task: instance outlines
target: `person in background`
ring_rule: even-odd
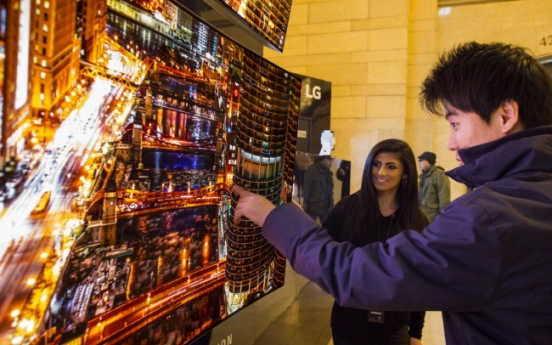
[[[405,229],[423,230],[429,222],[417,203],[417,174],[415,156],[407,143],[398,139],[390,139],[379,142],[372,148],[365,163],[360,190],[338,202],[323,226],[336,242],[348,241],[358,248],[374,242],[383,242]],[[344,307],[335,302],[331,314],[332,337],[334,345],[363,345],[368,344],[391,345],[421,345],[422,328],[424,324],[425,312],[407,311],[392,311],[370,310]]]
[[[294,169],[294,177],[295,183],[294,188],[294,192],[296,195],[297,200],[301,205],[305,203],[303,201],[304,197],[303,192],[304,178],[306,170],[313,164],[314,160],[310,154],[298,151],[296,153]]]
[[[341,198],[342,198],[349,195],[350,193],[351,162],[350,161],[342,160],[336,174],[337,179],[342,182],[341,191]]]
[[[330,170],[332,160],[330,156],[318,156],[315,161],[315,163],[308,168],[305,173],[303,188],[304,205],[304,209],[311,218],[315,221],[319,219],[321,224],[325,221],[334,205],[333,192],[333,174]]]
[[[430,112],[444,115],[451,128],[447,147],[455,152],[459,166],[446,174],[451,178],[467,185],[470,191],[451,202],[441,214],[420,233],[409,230],[403,231],[383,243],[377,242],[359,248],[347,242],[337,243],[294,204],[288,203],[276,207],[265,197],[234,187],[241,196],[234,210],[234,222],[239,222],[243,215],[262,227],[263,235],[287,258],[295,271],[313,281],[343,306],[373,310],[439,310],[443,312],[444,331],[447,345],[491,345],[552,344],[552,154],[552,80],[542,65],[523,48],[501,43],[483,44],[469,41],[443,54],[422,85],[421,102]]]
[[[421,208],[425,213],[431,222],[433,221],[438,214],[442,212],[447,205],[451,202],[450,195],[450,182],[442,167],[435,165],[436,161],[436,154],[431,152],[425,152],[418,156],[419,166],[422,172],[419,176],[420,186],[418,193],[418,201]]]

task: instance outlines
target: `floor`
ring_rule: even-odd
[[[334,345],[331,339],[330,318],[330,313],[333,302],[333,299],[315,284],[309,281],[301,290],[296,300],[274,321],[269,326],[256,340],[254,345]],[[426,315],[425,326],[423,332],[423,345],[441,345],[445,344],[442,325],[441,314],[438,312],[428,312]]]
[[[328,345],[331,338],[330,319],[330,313],[333,302],[333,299],[319,288],[316,284],[309,282],[300,291],[297,299],[274,321],[269,326],[256,340],[254,345]]]

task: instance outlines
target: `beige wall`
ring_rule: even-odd
[[[352,161],[352,190],[358,189],[365,159],[371,147],[378,141],[392,137],[405,139],[410,143],[416,155],[426,150],[436,152],[439,164],[448,170],[456,166],[454,154],[446,149],[448,125],[444,120],[430,115],[420,107],[417,98],[421,83],[440,53],[458,43],[473,40],[482,42],[501,41],[524,46],[532,50],[537,57],[552,55],[552,12],[552,0],[524,0],[478,5],[452,7],[449,15],[438,16],[437,0],[294,0],[284,53],[278,53],[266,48],[264,55],[273,62],[293,72],[332,81],[332,129],[337,137],[334,156]],[[453,198],[465,192],[464,186],[452,183]],[[544,37],[548,45],[540,45]]]
[[[522,46],[531,50],[536,57],[552,55],[552,45],[541,46],[542,38],[546,37],[547,44],[552,43],[552,37],[548,38],[552,33],[552,2],[547,0],[521,0],[473,6],[466,6],[452,7],[450,15],[438,16],[438,27],[437,40],[440,50],[447,49],[460,42],[471,40],[483,42],[491,42],[500,41]]]
[[[334,156],[352,161],[352,191],[358,189],[366,156],[373,145],[379,141],[392,137],[405,139],[412,143],[415,154],[432,149],[428,146],[433,135],[433,118],[420,110],[415,99],[421,81],[435,57],[435,25],[437,9],[436,0],[419,1],[405,0],[345,0],[331,1],[309,0],[294,0],[288,34],[283,54],[265,49],[265,56],[277,64],[291,71],[331,81],[332,85],[332,129],[336,136],[336,148]],[[426,135],[423,141],[410,141],[422,130],[431,130],[430,135]]]

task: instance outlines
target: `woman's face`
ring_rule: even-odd
[[[406,176],[404,173],[404,167],[397,154],[393,153],[387,153],[383,152],[378,154],[377,154],[372,163],[372,179],[375,187],[378,192],[391,192],[396,193],[402,181]]]

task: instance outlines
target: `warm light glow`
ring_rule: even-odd
[[[12,339],[12,344],[15,345],[22,344],[23,340],[23,336],[17,336]]]
[[[29,333],[33,332],[34,326],[34,320],[29,320],[27,323],[26,327],[26,331]]]
[[[43,259],[46,259],[48,257],[48,253],[46,252],[42,252],[44,253],[41,253],[40,257]]]
[[[19,316],[20,314],[20,310],[16,309],[14,310],[10,313],[10,316],[14,318]]]
[[[27,285],[31,286],[35,284],[36,283],[36,279],[32,278],[29,278],[27,281]]]
[[[67,223],[67,225],[69,228],[73,228],[78,226],[83,222],[80,220],[75,218],[71,218]]]
[[[451,7],[443,7],[438,10],[438,15],[441,16],[446,16],[451,14]]]
[[[60,261],[56,261],[56,262],[52,269],[52,275],[56,278],[58,278],[61,273],[62,265],[63,265]]]

